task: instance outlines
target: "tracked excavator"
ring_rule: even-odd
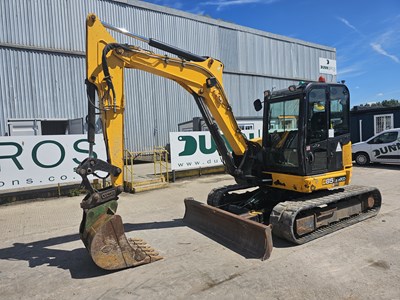
[[[126,238],[121,217],[116,214],[118,195],[123,192],[124,148],[124,69],[137,69],[175,81],[192,95],[207,125],[228,173],[234,177],[236,183],[212,190],[208,195],[207,204],[188,198],[184,200],[186,206],[184,223],[232,249],[249,257],[268,259],[272,250],[272,233],[295,244],[301,244],[376,215],[381,207],[381,195],[377,188],[349,185],[352,172],[351,147],[349,128],[349,89],[343,84],[319,82],[301,82],[286,89],[274,91],[265,90],[263,101],[257,99],[254,104],[256,111],[263,110],[263,137],[251,141],[243,135],[236,121],[224,90],[223,81],[223,65],[219,60],[209,57],[200,56],[154,39],[140,36],[102,21],[95,14],[90,14],[86,21],[86,62],[87,76],[89,157],[76,168],[88,193],[81,203],[83,217],[80,227],[80,236],[95,263],[103,269],[114,270],[146,264],[163,258],[142,239]],[[107,161],[95,158],[93,154],[95,120],[98,109],[101,120],[107,152]],[[117,43],[113,37],[111,31],[133,38],[172,55],[163,55],[132,45]],[[105,172],[111,179],[111,185],[98,190],[90,184],[89,175],[100,176],[98,171]],[[221,132],[232,148],[232,152],[227,148]]]

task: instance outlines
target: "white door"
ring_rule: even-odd
[[[68,134],[83,134],[84,132],[84,127],[83,118],[79,118],[75,119],[69,119],[68,122]]]

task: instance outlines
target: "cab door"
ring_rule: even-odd
[[[328,125],[328,172],[343,170],[343,146],[347,145],[350,141],[349,118],[349,92],[346,86],[342,85],[329,85],[329,109],[328,116],[329,114]]]
[[[306,143],[305,147],[306,161],[306,174],[316,174],[328,172],[328,124],[327,93],[326,86],[322,85],[311,88],[306,95],[307,106],[306,133]]]

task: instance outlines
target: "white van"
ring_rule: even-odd
[[[394,129],[386,130],[372,137],[366,141],[353,144],[352,149],[353,160],[359,165],[365,165],[371,162],[386,163],[400,163],[400,128],[396,128]]]

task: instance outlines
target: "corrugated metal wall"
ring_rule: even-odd
[[[224,80],[227,94],[237,116],[250,116],[261,115],[252,109],[252,100],[262,97],[264,89],[283,88],[300,80],[315,80],[318,76],[318,57],[335,59],[335,49],[256,30],[134,0],[117,1],[105,0],[1,0],[0,5],[0,72],[1,96],[0,115],[0,136],[6,133],[6,123],[8,118],[77,118],[86,116],[84,44],[85,40],[85,19],[88,13],[94,12],[103,20],[117,26],[124,27],[132,32],[164,41],[197,54],[210,56],[220,59],[225,65]],[[177,124],[201,115],[192,98],[177,84],[155,76],[137,71],[128,71],[126,78],[126,147],[133,150],[143,150],[168,143],[168,132],[177,130]],[[112,33],[119,42],[135,43],[147,49],[145,44],[131,40],[125,36]],[[327,78],[334,82],[334,77]]]
[[[1,133],[4,134],[4,124],[7,118],[31,118],[35,117],[50,118],[69,118],[82,116],[87,106],[85,102],[84,88],[82,79],[85,71],[84,61],[84,57],[71,56],[67,55],[9,48],[0,47],[0,66],[1,116],[2,121]]]

